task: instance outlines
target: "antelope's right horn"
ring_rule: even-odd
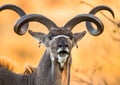
[[[19,7],[15,5],[9,4],[5,4],[7,5],[0,6],[0,11],[2,11],[8,9],[15,11],[21,18],[23,16],[27,14]],[[14,29],[15,33],[19,34],[20,35],[26,34],[25,33],[28,28],[28,23],[27,23],[21,28],[22,29],[18,31],[17,29]]]

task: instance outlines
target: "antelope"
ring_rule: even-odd
[[[39,42],[39,44],[41,44],[45,45],[46,49],[37,68],[30,74],[28,75],[20,74],[16,74],[8,70],[1,66],[0,69],[0,85],[70,85],[70,69],[72,61],[71,51],[74,46],[77,46],[77,42],[83,38],[85,36],[86,32],[86,31],[79,32],[75,33],[72,32],[73,28],[78,24],[84,21],[87,21],[92,22],[96,25],[97,29],[92,28],[94,27],[88,27],[87,25],[88,32],[92,35],[96,36],[101,34],[103,32],[104,28],[103,23],[95,16],[91,14],[80,14],[76,16],[67,22],[64,26],[60,27],[59,27],[52,21],[46,17],[42,15],[38,14],[29,14],[27,15],[21,16],[21,17],[16,23],[14,26],[14,29],[17,34],[22,35],[23,35],[28,31],[29,34]],[[35,21],[45,25],[49,32],[48,34],[41,32],[34,32],[31,30],[28,30],[28,25],[29,22],[33,22],[31,21]],[[62,76],[64,75],[62,75],[64,73],[65,77],[63,80]],[[27,27],[26,25],[27,23]]]
[[[93,14],[94,15],[98,12],[104,10],[108,11],[112,14],[113,18],[115,17],[114,14],[113,10],[109,7],[104,5],[100,5],[95,7],[93,5],[92,7],[94,7],[89,13],[89,14]],[[35,71],[35,67],[33,67],[29,65],[26,69],[24,73],[25,74],[29,74],[34,71]],[[86,20],[86,25],[88,29],[92,29],[90,28],[92,27],[93,28],[91,23],[87,21]],[[107,16],[102,15],[105,17]],[[84,1],[83,3],[85,3]],[[88,3],[87,2],[87,4],[88,4]],[[91,5],[90,4],[90,6],[91,6]],[[109,19],[108,18],[108,20],[109,20]],[[110,21],[111,21],[111,20],[110,19]],[[89,31],[90,30],[88,30],[88,31]],[[93,35],[94,35],[94,34],[93,33]]]

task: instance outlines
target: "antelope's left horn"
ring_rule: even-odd
[[[102,10],[106,10],[110,12],[112,15],[114,19],[114,12],[113,11],[110,7],[102,5],[100,6],[98,6],[92,9],[89,13],[89,14],[93,14],[94,15],[98,12]],[[92,23],[87,21],[86,24],[86,26],[88,30],[92,28],[93,28],[92,24],[90,24]],[[97,32],[96,30],[96,35],[98,35],[103,32]]]
[[[65,24],[64,28],[65,26],[65,30],[66,29],[72,30],[76,25],[83,21],[88,21],[92,22],[97,26],[97,30],[93,28],[88,28],[88,30],[90,33],[90,34],[94,35],[94,36],[102,33],[104,29],[103,23],[100,21],[102,20],[100,20],[95,16],[91,14],[81,14],[77,16],[76,16]]]

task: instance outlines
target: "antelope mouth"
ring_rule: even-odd
[[[69,55],[69,52],[68,52],[64,50],[59,52],[58,51],[58,55],[62,56],[60,57],[66,57],[64,56]]]
[[[69,50],[68,49],[62,50],[63,49],[58,49],[57,53],[60,57],[64,57],[70,54]]]
[[[58,49],[57,53],[58,57],[57,56],[58,60],[59,64],[60,64],[60,68],[63,68],[65,63],[66,61],[67,63],[67,60],[70,54],[70,51],[68,50],[62,50]]]

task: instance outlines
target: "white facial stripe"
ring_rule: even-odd
[[[57,35],[59,36],[52,37],[55,39],[61,37],[70,38],[68,36],[62,35]]]
[[[60,52],[64,50],[61,48],[60,47],[57,51],[58,54]],[[65,51],[69,53],[71,51],[67,48],[65,48]]]

